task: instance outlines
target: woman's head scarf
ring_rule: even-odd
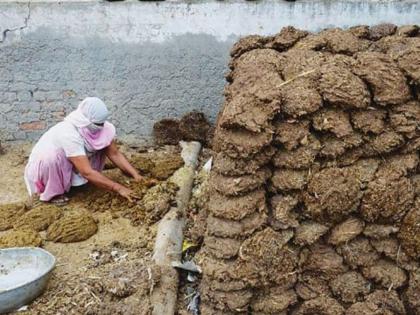
[[[104,102],[96,97],[87,97],[79,104],[77,109],[64,118],[64,120],[69,122],[75,126],[79,131],[84,140],[86,149],[91,152],[100,150],[110,145],[115,135],[115,127],[110,123],[106,121],[109,116],[109,112]]]

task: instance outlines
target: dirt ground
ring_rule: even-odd
[[[29,211],[25,209],[22,218],[12,218],[12,224],[8,226],[3,223],[0,240],[7,240],[7,235],[25,229],[36,235],[43,248],[51,252],[58,259],[46,292],[23,311],[15,314],[150,314],[149,293],[159,281],[160,271],[150,262],[157,228],[155,223],[164,215],[173,195],[169,195],[164,188],[168,185],[165,180],[181,165],[178,146],[167,146],[156,149],[151,148],[132,150],[125,147],[121,149],[135,162],[150,160],[154,162],[154,170],[146,169],[143,164],[134,163],[143,174],[152,178],[157,174],[159,185],[145,188],[146,201],[129,207],[126,202],[113,194],[89,187],[72,191],[70,203],[62,208],[39,206]],[[6,146],[4,155],[0,155],[0,172],[3,178],[0,188],[0,210],[6,204],[26,201],[26,192],[22,176],[26,159],[30,150],[30,145],[22,145]],[[107,164],[106,174],[126,184],[131,185],[128,179]],[[148,211],[153,213],[152,220],[139,220],[139,213],[148,215]],[[96,206],[92,198],[88,198],[93,193],[100,206]],[[122,211],[127,205],[128,211]],[[50,223],[46,218],[53,218]],[[80,234],[79,228],[85,233]],[[154,209],[160,209],[156,214]],[[72,222],[72,216],[77,216]],[[159,161],[169,162],[163,164]]]
[[[28,142],[20,145],[13,145],[2,143],[4,148],[5,154],[0,154],[0,172],[1,176],[0,195],[0,203],[9,203],[21,201],[23,196],[26,196],[26,190],[23,178],[24,165],[27,157],[28,157],[32,146]]]

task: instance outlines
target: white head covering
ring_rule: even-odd
[[[68,121],[74,125],[78,128],[83,128],[88,127],[89,129],[96,130],[101,129],[101,127],[94,124],[95,123],[105,123],[109,115],[108,109],[103,101],[96,97],[87,97],[79,104],[77,109],[64,118],[65,121]]]

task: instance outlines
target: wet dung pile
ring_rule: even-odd
[[[77,242],[85,240],[89,238],[96,233],[98,228],[97,224],[92,216],[87,211],[75,210],[73,211],[69,211],[61,218],[57,220],[48,227],[47,234],[47,240],[51,241],[64,243]]]
[[[133,155],[131,159],[132,165],[137,169],[144,175],[161,180],[165,180],[169,178],[176,170],[180,168],[184,165],[184,161],[180,155],[180,154],[169,153],[162,157],[151,157],[139,154],[140,155]]]
[[[39,247],[42,243],[42,239],[38,232],[32,229],[26,228],[21,229],[15,229],[7,231],[4,235],[0,236],[0,248],[19,247]]]
[[[191,141],[198,141],[204,144],[209,143],[212,135],[212,127],[202,112],[193,111],[184,115],[181,119],[165,118],[155,123],[153,127],[153,133],[156,144],[161,145],[176,145],[180,140]]]
[[[145,224],[150,225],[155,223],[163,217],[174,202],[176,193],[178,186],[171,182],[170,177],[180,168],[184,165],[184,161],[176,148],[167,148],[163,151],[154,151],[131,154],[130,161],[135,168],[141,173],[145,180],[138,182],[129,177],[125,176],[121,171],[115,168],[106,170],[106,176],[119,183],[131,189],[135,194],[137,198],[136,202],[131,202],[114,192],[105,191],[89,185],[73,192],[71,198],[71,204],[81,205],[92,212],[101,212],[110,211],[114,217],[125,217],[131,220],[132,224],[136,225]]]
[[[419,158],[420,136],[420,38],[417,25],[399,27],[387,24],[371,27],[359,26],[348,29],[328,29],[316,34],[287,27],[273,37],[249,36],[238,41],[231,50],[230,73],[226,76],[225,102],[217,121],[213,146],[216,153],[209,183],[210,188],[204,245],[198,255],[203,268],[203,276],[200,286],[202,298],[202,314],[278,314],[287,315],[420,314],[419,294],[420,220]]]
[[[13,228],[14,225],[28,209],[25,205],[24,203],[13,203],[9,204],[4,204],[0,205],[0,231],[4,231]]]
[[[76,210],[72,207],[59,207],[53,204],[41,203],[35,205],[31,207],[22,203],[14,203],[12,204],[5,204],[0,206],[0,217],[2,220],[1,231],[7,231],[0,236],[0,247],[39,246],[42,244],[42,238],[38,232],[46,231],[46,239],[50,241],[66,243],[83,241],[89,238],[97,232],[97,224],[91,215],[88,211]]]
[[[122,183],[134,191],[138,198],[135,202],[131,202],[113,192],[105,192],[95,187],[90,187],[75,194],[72,202],[83,203],[89,211],[98,212],[110,211],[114,217],[125,217],[129,219],[133,225],[141,225],[145,224],[150,225],[155,223],[161,219],[175,202],[175,197],[178,186],[169,180],[163,181],[157,184],[150,182],[148,178],[146,181],[138,182],[128,179],[121,174],[118,170],[113,170],[106,174],[118,182]]]
[[[47,229],[50,225],[61,217],[63,213],[63,208],[58,207],[52,204],[42,204],[26,212],[17,219],[14,224],[14,228],[23,228],[27,227],[33,229],[37,231],[42,231]]]
[[[138,225],[142,224],[151,225],[159,221],[170,209],[170,207],[175,205],[175,196],[178,189],[177,185],[169,181],[166,181],[156,185],[149,189],[145,194],[142,199],[133,206],[127,210],[124,216],[130,219],[133,225]]]

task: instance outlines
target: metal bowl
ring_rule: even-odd
[[[43,292],[48,282],[51,272],[55,265],[56,260],[54,256],[48,252],[40,248],[10,248],[6,249],[0,249],[0,313],[6,313],[17,309],[31,302]]]

